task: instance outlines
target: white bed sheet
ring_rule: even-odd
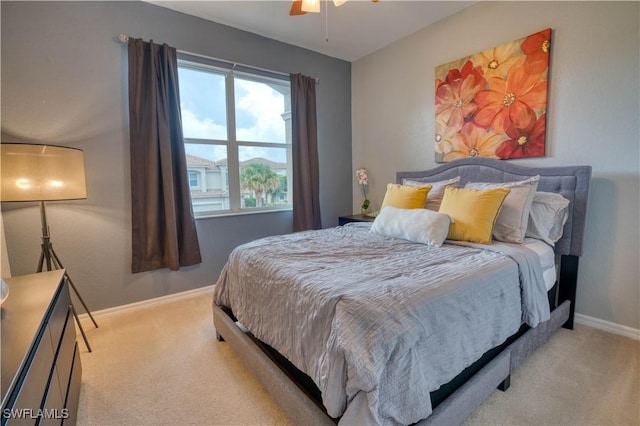
[[[525,238],[523,244],[526,247],[538,254],[543,271],[543,277],[547,291],[549,291],[555,284],[557,277],[557,272],[555,260],[555,253],[552,247],[540,240],[532,238]]]

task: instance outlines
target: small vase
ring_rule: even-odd
[[[366,216],[370,213],[371,209],[371,204],[369,199],[365,198],[365,199],[361,205],[361,214]]]

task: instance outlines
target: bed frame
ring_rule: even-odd
[[[562,238],[556,244],[554,250],[559,260],[558,282],[550,292],[551,319],[533,328],[525,326],[502,345],[487,352],[481,359],[439,390],[431,395],[434,410],[430,416],[418,424],[461,424],[497,388],[505,391],[509,386],[510,376],[524,361],[527,357],[543,344],[561,327],[573,329],[579,258],[582,253],[587,203],[591,173],[591,166],[547,167],[543,168],[519,166],[505,161],[483,158],[468,158],[446,163],[433,169],[420,172],[397,172],[397,183],[402,183],[403,179],[433,182],[461,176],[460,188],[470,181],[481,182],[508,182],[521,180],[540,174],[538,191],[559,193],[569,200],[569,217],[564,227]],[[230,310],[213,304],[213,320],[218,340],[228,342],[246,365],[296,424],[330,425],[338,422],[327,415],[318,399],[317,390],[309,378],[289,364],[275,351],[255,338],[238,323]]]

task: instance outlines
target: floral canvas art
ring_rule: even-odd
[[[446,162],[465,157],[481,156],[503,159],[545,156],[546,120],[549,56],[551,45],[551,28],[437,67],[435,85],[436,128],[435,161]]]

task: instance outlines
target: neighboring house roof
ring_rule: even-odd
[[[216,163],[212,161],[199,157],[192,155],[186,154],[186,159],[187,167],[209,167],[211,168],[216,167]]]
[[[227,165],[227,159],[225,158],[217,161],[213,161],[209,160],[193,155],[187,154],[186,159],[187,167],[195,167],[216,168],[222,165]],[[287,166],[286,163],[272,161],[261,157],[257,157],[244,161],[240,162],[241,165],[245,165],[249,164],[256,163],[264,164],[269,166],[275,170],[282,169],[286,169]]]

